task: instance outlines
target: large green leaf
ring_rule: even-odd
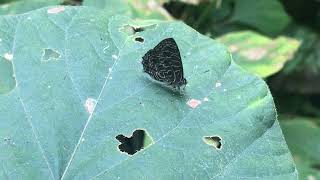
[[[290,149],[293,154],[294,159],[297,165],[299,171],[299,175],[300,179],[320,179],[320,156],[319,158],[320,150],[320,146],[319,142],[320,136],[320,129],[318,125],[312,121],[316,121],[314,120],[306,118],[302,118],[296,117],[298,118],[284,118],[281,122],[281,126],[283,130],[286,140]]]
[[[15,17],[0,17],[0,28],[5,24],[10,27],[0,31],[5,43],[11,46],[7,50],[12,56],[13,69],[17,86],[8,93],[0,95],[0,159],[1,163],[0,179],[181,179],[233,179],[237,178],[270,179],[297,179],[297,172],[277,121],[273,100],[267,86],[260,78],[250,75],[233,63],[227,49],[219,43],[201,35],[181,22],[151,21],[134,21],[121,16],[111,16],[92,8],[76,7],[54,7],[47,9],[41,9]],[[141,57],[163,39],[171,36],[177,41],[181,54],[188,85],[181,94],[150,80],[146,74],[142,72]],[[129,136],[137,129],[148,132],[148,145],[132,156],[118,150],[119,137]],[[137,37],[143,38],[144,42],[135,41]],[[132,27],[139,28],[138,33]]]
[[[285,37],[279,37],[275,39],[272,39],[251,31],[244,31],[240,32],[231,33],[227,34],[218,38],[219,41],[225,44],[229,47],[229,51],[233,53],[233,56],[236,62],[245,69],[262,77],[267,77],[281,70],[285,62],[291,59],[293,55],[299,48],[300,42],[294,39]]]

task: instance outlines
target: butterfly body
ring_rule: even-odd
[[[144,72],[148,74],[154,79],[167,85],[171,86],[171,87],[180,89],[180,87],[183,87],[187,84],[187,80],[184,78],[183,69],[180,52],[176,43],[173,38],[168,38],[163,40],[156,46],[152,49],[147,52],[142,58],[142,63]]]

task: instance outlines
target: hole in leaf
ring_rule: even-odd
[[[142,43],[144,42],[144,39],[141,37],[137,37],[136,36],[135,41]]]
[[[127,137],[121,134],[116,136],[116,139],[121,143],[118,147],[118,149],[122,152],[124,152],[130,155],[132,155],[141,150],[147,147],[152,144],[153,144],[153,141],[151,137],[146,131],[141,129],[138,129],[134,131],[131,137]]]
[[[150,24],[152,25],[142,26],[144,27],[140,26],[126,25],[121,28],[120,27],[120,31],[124,32],[129,35],[133,35],[137,33],[142,32],[148,29],[152,29],[156,27],[156,24]]]
[[[319,170],[320,170],[320,164],[313,164],[311,167],[314,169]]]
[[[204,142],[210,146],[212,146],[217,149],[220,150],[222,148],[221,137],[217,136],[204,136],[203,139]]]
[[[55,60],[59,59],[61,55],[60,54],[60,53],[52,49],[45,48],[47,49],[44,49],[41,61],[46,61]]]
[[[124,32],[129,35],[132,35],[138,32],[142,32],[144,29],[141,27],[135,27],[130,25],[126,25],[124,26],[120,29],[123,33]]]
[[[144,28],[142,27],[133,27],[132,25],[132,27],[134,31],[134,33],[136,33],[144,31]]]

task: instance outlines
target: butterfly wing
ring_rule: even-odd
[[[145,72],[149,74],[153,78],[161,82],[164,82],[175,87],[179,87],[187,83],[183,76],[183,68],[179,49],[174,39],[172,38],[168,38],[163,40],[154,48],[150,50],[143,56],[143,60],[142,62]]]

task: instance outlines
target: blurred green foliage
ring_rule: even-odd
[[[0,15],[12,15],[26,12],[43,7],[47,6],[56,5],[64,2],[62,1],[64,0],[6,0],[3,2],[2,3],[3,0],[0,0]]]
[[[284,134],[286,138],[287,143],[290,149],[294,159],[297,167],[299,171],[300,179],[319,179],[320,177],[320,145],[319,141],[320,137],[320,129],[319,125],[320,123],[319,119],[314,119],[299,117],[291,118],[293,117],[281,117],[281,125]]]
[[[261,77],[267,77],[281,70],[285,62],[291,58],[298,48],[300,44],[300,42],[294,39],[286,37],[281,36],[274,39],[269,38],[253,31],[240,31],[238,32],[231,32],[218,38],[218,40],[228,46],[229,50],[232,54],[235,61],[237,63],[248,71],[253,73]]]
[[[245,69],[262,77],[267,81],[272,92],[280,118],[279,118],[286,139],[295,159],[301,179],[320,179],[320,161],[319,157],[320,149],[319,143],[320,135],[320,29],[320,0],[314,0],[197,0],[182,0],[178,1],[162,0],[56,0],[0,0],[0,14],[4,15],[21,13],[44,6],[61,4],[66,5],[83,5],[96,7],[102,9],[106,12],[117,12],[135,18],[145,19],[180,20],[202,33],[226,44],[229,48],[235,61]]]
[[[168,11],[172,13],[173,16],[182,20],[202,33],[211,35],[215,37],[230,31],[249,29],[256,30],[265,34],[274,35],[281,32],[291,22],[291,18],[286,13],[278,0],[270,0],[266,1],[256,0],[244,0],[240,1],[234,0],[213,0],[209,1],[200,1],[203,2],[197,5],[189,4],[185,4],[178,1],[174,1],[166,5]]]

